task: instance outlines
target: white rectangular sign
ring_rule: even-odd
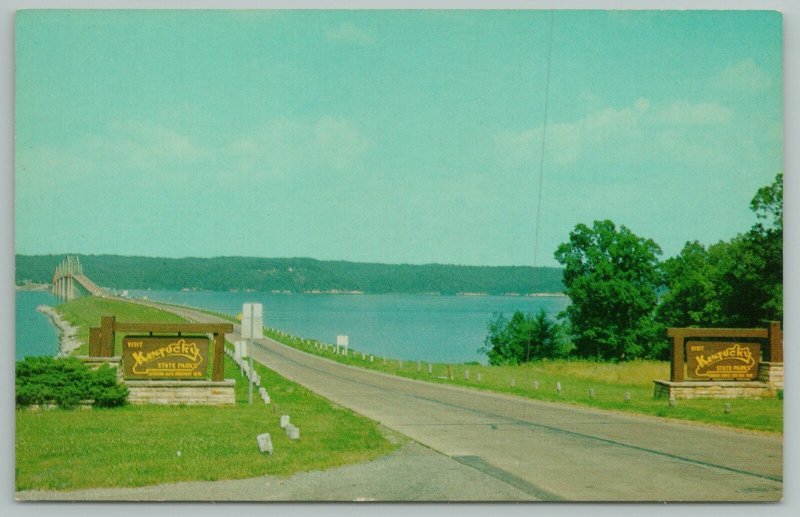
[[[347,347],[349,343],[348,342],[348,336],[346,335],[338,335],[337,338],[337,346]]]
[[[244,339],[259,339],[263,338],[263,311],[262,304],[258,303],[245,303],[243,306],[241,328],[241,334]]]

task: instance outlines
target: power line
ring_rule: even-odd
[[[539,183],[536,214],[536,219],[534,249],[534,277],[535,275],[535,269],[538,264],[538,253],[541,213],[544,167],[544,161],[546,138],[546,133],[548,118],[549,93],[550,85],[554,22],[555,10],[551,10],[548,44],[547,63],[545,84],[544,107],[544,112],[542,130],[542,135],[540,153],[539,176]]]
[[[550,23],[548,41],[547,63],[545,83],[544,108],[540,154],[539,175],[539,184],[537,200],[535,234],[533,267],[532,276],[532,294],[536,289],[536,270],[538,263],[538,253],[542,198],[544,163],[544,157],[546,138],[546,132],[548,117],[549,94],[551,70],[553,39],[554,20],[555,10],[550,10]],[[530,362],[530,350],[532,337],[530,323],[528,329],[529,333],[526,354],[526,363]]]

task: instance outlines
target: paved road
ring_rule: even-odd
[[[344,365],[292,349],[267,338],[258,341],[254,357],[280,374],[337,403],[370,418],[460,462],[515,487],[533,500],[607,501],[774,501],[782,499],[783,438],[686,424],[528,400],[517,397],[406,379]],[[195,321],[218,321],[214,316],[186,309],[170,309]],[[230,334],[228,340],[240,339],[238,334]],[[420,479],[427,479],[424,469],[419,472]]]

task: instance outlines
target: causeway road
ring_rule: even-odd
[[[254,356],[259,362],[341,406],[347,407],[436,451],[513,487],[521,500],[560,501],[781,501],[783,485],[783,437],[766,435],[536,401],[508,395],[407,379],[341,364],[291,348],[270,339],[257,340]],[[200,311],[157,305],[189,319],[202,322],[223,321]],[[238,324],[227,338],[232,341],[239,339]],[[419,477],[426,478],[426,471],[420,468]]]

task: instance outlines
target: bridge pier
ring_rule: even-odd
[[[98,295],[103,296],[105,291],[84,275],[81,263],[77,257],[69,256],[55,268],[52,283],[52,292],[54,296],[64,301],[71,301],[83,295],[84,291],[91,295]]]

